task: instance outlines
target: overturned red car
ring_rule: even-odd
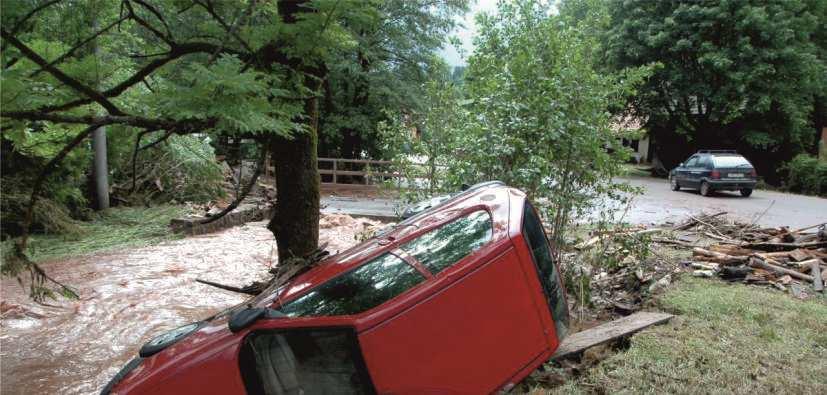
[[[247,302],[201,322],[189,324],[152,339],[141,348],[139,356],[126,365],[103,390],[104,394],[250,393],[255,394],[374,393],[410,394],[433,393],[488,393],[512,387],[548,359],[566,333],[568,315],[565,293],[539,217],[523,192],[495,182],[476,185],[396,225],[364,243],[329,258],[275,291],[263,293]]]

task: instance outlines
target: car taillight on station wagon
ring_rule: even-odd
[[[749,175],[753,178],[757,178],[757,171],[755,169],[751,169]]]
[[[710,174],[710,177],[713,179],[719,179],[721,178],[721,174],[720,172],[716,170],[712,170]]]

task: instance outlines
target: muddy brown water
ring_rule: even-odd
[[[0,390],[3,394],[78,394],[97,393],[126,362],[135,356],[141,345],[153,336],[184,324],[202,319],[246,300],[244,296],[196,283],[197,278],[233,285],[245,285],[252,281],[266,278],[267,272],[276,262],[275,240],[262,221],[207,235],[197,236],[149,247],[92,255],[42,263],[48,274],[80,291],[80,299],[74,301],[58,300],[42,306],[31,301],[21,286],[14,279],[2,279],[0,307]],[[333,254],[356,243],[354,234],[369,226],[377,226],[377,222],[336,215],[322,217],[320,239]]]

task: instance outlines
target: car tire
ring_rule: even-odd
[[[671,190],[674,191],[679,191],[681,188],[677,181],[674,177],[670,177]]]
[[[712,191],[711,190],[708,182],[704,181],[703,181],[700,186],[699,191],[701,195],[706,197],[710,195]]]
[[[749,197],[752,193],[753,190],[748,188],[746,188],[740,190],[740,194],[744,197]]]

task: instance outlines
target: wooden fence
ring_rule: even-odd
[[[390,179],[397,179],[403,176],[389,168],[394,162],[383,160],[355,159],[327,158],[320,157],[318,160],[318,171],[320,175],[322,184],[331,185],[369,186]],[[274,168],[270,165],[268,160],[265,166],[268,175],[274,173]]]

